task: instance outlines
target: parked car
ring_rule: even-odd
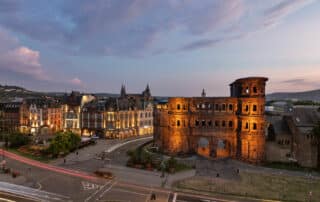
[[[101,177],[107,179],[113,179],[114,177],[114,176],[111,172],[107,171],[98,170],[93,173],[99,177]]]

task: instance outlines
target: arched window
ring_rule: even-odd
[[[177,120],[177,126],[180,127],[180,120]]]
[[[215,111],[219,111],[219,104],[215,104]]]
[[[257,110],[257,105],[253,105],[253,111],[256,112]]]
[[[233,111],[233,105],[231,104],[229,104],[229,111]]]
[[[245,124],[245,129],[249,129],[249,123],[247,121]]]
[[[229,125],[228,123],[230,129],[231,128],[233,127],[233,121],[229,121]]]
[[[222,104],[222,111],[225,111],[226,109],[226,104]]]
[[[249,110],[249,105],[246,105],[245,107],[245,111],[248,112]]]
[[[226,121],[222,121],[222,127],[226,127]]]
[[[206,126],[206,121],[204,120],[202,120],[202,126]]]
[[[199,121],[197,119],[195,122],[196,127],[197,126],[199,126]]]
[[[247,94],[251,93],[250,92],[249,87],[246,87],[245,92]]]
[[[257,94],[255,93],[257,93],[257,87],[255,85],[253,88],[253,93]]]
[[[215,127],[219,127],[219,125],[220,125],[218,120],[216,120],[215,123]]]
[[[257,123],[253,123],[253,130],[257,130]]]
[[[177,104],[177,110],[180,110],[180,104]]]

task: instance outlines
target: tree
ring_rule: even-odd
[[[31,140],[29,136],[23,134],[18,132],[17,132],[10,134],[6,134],[4,138],[6,146],[7,147],[9,146],[11,148],[16,148],[29,144]]]
[[[317,125],[313,127],[315,128],[312,129],[312,134],[314,135],[317,147],[317,166],[319,170],[320,168],[320,120]]]
[[[52,140],[48,149],[47,150],[48,153],[55,157],[59,155],[61,153],[66,154],[70,152],[71,151],[73,151],[78,148],[79,144],[80,146],[81,139],[79,136],[71,132],[61,132],[57,133],[53,140]]]

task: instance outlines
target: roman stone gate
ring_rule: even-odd
[[[214,139],[210,145],[210,141],[206,137],[202,137],[198,139],[198,143],[197,152],[198,154],[205,157],[222,158],[230,157],[231,155],[231,145],[228,140],[222,139]]]

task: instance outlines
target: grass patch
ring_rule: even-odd
[[[309,201],[309,192],[312,191],[312,201],[317,201],[320,197],[320,180],[310,179],[299,177],[286,176],[282,175],[264,174],[242,172],[240,175],[239,180],[226,180],[219,178],[215,178],[195,177],[178,182],[174,185],[180,190],[187,191],[197,191],[209,193],[218,193],[241,196],[245,196],[264,199],[270,199],[284,201]]]
[[[18,155],[34,160],[39,161],[44,163],[48,163],[53,159],[46,156],[37,156],[27,153],[22,152],[17,149],[13,148],[11,148],[7,149],[7,150]]]
[[[180,172],[190,170],[192,169],[192,167],[188,165],[184,164],[178,162],[175,168],[175,172]]]
[[[278,169],[288,170],[295,171],[312,172],[318,172],[320,171],[314,168],[310,168],[302,167],[296,163],[291,163],[275,162],[270,162],[272,163],[267,163],[263,165],[266,167]]]

